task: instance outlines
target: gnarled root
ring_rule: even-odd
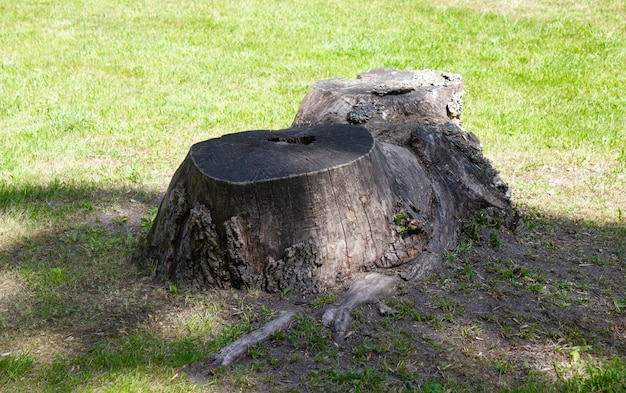
[[[396,278],[376,273],[370,273],[364,279],[357,282],[340,298],[336,305],[329,306],[324,313],[322,317],[322,321],[325,326],[334,325],[334,337],[337,342],[342,342],[346,336],[348,327],[352,320],[351,314],[354,309],[362,305],[369,303],[378,303],[380,297],[390,295],[394,290],[398,280]]]
[[[348,327],[352,321],[351,310],[368,303],[379,303],[379,311],[383,314],[392,314],[396,311],[378,301],[381,297],[390,295],[394,290],[399,279],[376,273],[370,273],[363,279],[355,283],[339,300],[336,304],[328,307],[323,313],[322,320],[325,326],[334,326],[334,337],[337,342],[341,342],[345,339]],[[200,381],[222,366],[227,366],[235,362],[247,353],[249,348],[267,339],[274,333],[286,329],[296,316],[298,312],[293,311],[281,311],[278,317],[269,322],[262,327],[247,334],[220,350],[207,361],[196,363],[188,366],[183,369],[192,379]]]
[[[223,348],[210,359],[204,362],[200,362],[187,366],[184,370],[191,377],[201,379],[216,370],[222,366],[227,366],[235,362],[240,358],[247,353],[250,347],[269,338],[274,333],[285,329],[295,317],[297,313],[294,311],[281,311],[278,317],[269,322],[262,327],[247,334]]]

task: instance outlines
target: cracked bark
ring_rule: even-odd
[[[461,128],[463,82],[461,76],[434,71],[399,71],[391,69],[378,69],[359,75],[356,80],[332,79],[315,83],[305,97],[290,129],[275,131],[253,131],[231,134],[195,144],[173,177],[148,236],[138,247],[133,257],[136,263],[149,266],[160,279],[188,287],[257,288],[278,293],[287,289],[313,293],[337,287],[345,287],[366,272],[375,271],[397,274],[408,280],[420,279],[438,267],[443,254],[456,246],[462,221],[480,210],[499,217],[511,228],[517,217],[511,206],[508,187],[497,177],[497,172],[483,155],[477,137]]]
[[[254,131],[232,134],[195,144],[174,175],[149,234],[136,248],[132,260],[151,269],[160,279],[188,287],[237,288],[258,288],[271,292],[290,290],[315,293],[353,284],[337,303],[326,308],[321,317],[324,325],[333,327],[338,343],[347,336],[353,310],[367,303],[375,303],[395,290],[398,276],[409,281],[425,277],[440,265],[443,254],[456,246],[462,221],[481,210],[500,219],[509,229],[514,227],[518,216],[511,206],[509,189],[483,154],[477,137],[461,128],[463,84],[461,76],[434,71],[405,71],[378,69],[359,75],[356,80],[332,79],[315,83],[306,95],[290,129],[275,131]],[[273,321],[222,349],[210,360],[188,368],[202,373],[232,363],[246,354],[249,346],[266,339],[274,332],[287,327],[296,313],[288,310]],[[394,312],[381,303],[381,312]]]
[[[194,145],[174,176],[147,238],[137,249],[134,256],[136,262],[156,267],[156,275],[163,280],[176,282],[180,286],[229,288],[258,288],[271,292],[280,292],[288,289],[312,293],[349,284],[360,273],[380,266],[380,259],[385,252],[395,265],[401,264],[402,255],[417,255],[425,244],[427,233],[416,233],[409,237],[395,230],[394,217],[398,211],[397,197],[393,192],[381,148],[367,129],[353,125],[323,125],[276,131],[252,131],[228,135]],[[388,249],[401,249],[403,253],[389,254]]]
[[[330,124],[358,124],[367,128],[375,138],[387,164],[386,169],[399,205],[414,220],[420,223],[428,239],[417,255],[410,252],[414,247],[405,248],[403,241],[407,237],[397,237],[387,252],[381,256],[377,266],[384,268],[398,267],[400,276],[410,281],[424,277],[440,266],[442,255],[456,246],[463,220],[481,210],[502,220],[507,227],[514,228],[518,218],[517,212],[512,208],[509,187],[498,177],[498,173],[484,156],[478,138],[461,127],[463,84],[462,76],[433,70],[415,71],[400,71],[392,69],[376,69],[359,75],[356,80],[332,79],[316,82],[306,94],[291,127]]]

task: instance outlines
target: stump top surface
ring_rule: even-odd
[[[365,127],[337,124],[330,125],[303,127],[274,131],[258,130],[229,134],[194,144],[190,151],[191,158],[201,172],[214,179],[235,183],[251,183],[308,174],[350,163],[369,153],[376,143],[370,132]]]
[[[379,96],[390,96],[422,91],[439,87],[446,87],[452,85],[462,85],[463,80],[460,75],[444,72],[432,70],[410,71],[401,71],[389,68],[381,68],[372,70],[358,75],[357,79],[350,79],[338,78],[323,80],[315,83],[316,87],[326,90],[343,92],[345,94],[359,94],[370,93]]]

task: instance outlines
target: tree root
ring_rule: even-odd
[[[340,298],[336,305],[329,306],[325,311],[322,317],[322,321],[325,326],[329,326],[334,325],[334,339],[338,342],[342,342],[346,337],[348,327],[352,321],[352,310],[362,305],[369,303],[378,303],[380,297],[390,295],[393,291],[397,282],[396,278],[376,273],[370,273],[364,279],[357,282]],[[390,311],[384,308],[385,312]]]
[[[262,327],[247,334],[223,348],[217,353],[211,357],[208,361],[196,363],[185,367],[184,371],[191,376],[201,377],[205,377],[212,373],[223,366],[227,366],[237,361],[244,355],[248,353],[249,348],[267,339],[273,334],[286,328],[295,317],[297,313],[294,311],[281,311],[278,317],[269,322]]]
[[[398,282],[397,278],[375,273],[370,273],[363,279],[355,283],[339,300],[335,305],[328,306],[323,313],[322,321],[325,326],[334,326],[334,340],[340,344],[346,337],[348,327],[352,321],[352,311],[359,306],[370,303],[379,303],[379,310],[381,314],[389,315],[395,313],[395,310],[379,302],[379,298],[390,295]],[[198,362],[187,366],[182,370],[193,380],[201,381],[221,367],[231,365],[249,352],[249,348],[267,339],[273,334],[288,327],[297,315],[297,311],[280,311],[278,317],[272,320],[260,328],[249,333],[223,348],[207,361]]]
[[[295,311],[282,311],[277,318],[269,322],[259,329],[253,331],[243,336],[234,342],[225,347],[217,353],[209,364],[209,369],[215,369],[221,366],[226,366],[234,362],[248,352],[248,348],[268,338],[274,333],[282,330],[289,325],[296,315]]]

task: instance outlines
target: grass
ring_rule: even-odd
[[[0,235],[0,391],[286,391],[298,389],[352,391],[619,391],[624,388],[625,294],[626,180],[626,77],[625,4],[621,1],[532,0],[523,2],[447,0],[346,2],[319,0],[298,5],[270,0],[229,2],[184,0],[0,1]],[[378,67],[446,70],[465,77],[464,127],[478,135],[488,156],[514,191],[514,200],[525,212],[517,237],[523,253],[511,253],[510,240],[496,222],[469,222],[463,243],[447,257],[443,270],[428,280],[405,288],[387,303],[399,312],[384,318],[368,307],[358,310],[348,343],[340,349],[317,320],[301,316],[288,331],[251,350],[251,361],[219,372],[205,385],[196,385],[178,371],[183,365],[202,359],[271,317],[285,305],[299,300],[289,291],[278,299],[252,291],[191,293],[160,285],[128,264],[129,255],[154,218],[161,194],[192,143],[238,130],[287,128],[311,82],[332,77],[348,77]],[[306,300],[311,312],[335,301],[338,294],[325,294]],[[489,238],[480,238],[482,227],[489,229]]]

